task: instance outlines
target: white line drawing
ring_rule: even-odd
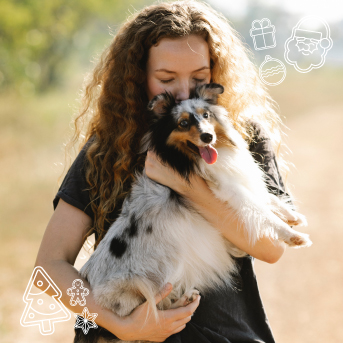
[[[85,335],[88,333],[90,328],[94,328],[94,329],[98,328],[97,323],[96,325],[95,320],[98,315],[97,313],[89,313],[89,311],[87,307],[85,307],[82,312],[81,314],[74,314],[76,321],[74,328],[81,328],[82,330]]]
[[[70,297],[71,295],[70,304],[72,306],[76,306],[78,303],[81,307],[86,305],[86,301],[85,296],[89,295],[89,289],[83,286],[83,281],[80,279],[75,279],[72,284],[72,287],[67,289],[67,293]]]
[[[326,21],[316,16],[308,16],[301,19],[293,29],[291,37],[285,42],[285,51],[284,56],[287,63],[294,66],[294,67],[298,72],[305,73],[309,72],[313,69],[320,68],[324,64],[327,53],[332,47],[333,43],[330,34],[330,28]],[[309,30],[314,25],[319,28],[315,30]]]
[[[56,322],[68,321],[71,317],[71,315],[60,299],[63,294],[41,265],[34,268],[34,269],[22,300],[27,304],[20,320],[20,324],[25,327],[38,325],[41,335],[49,335],[53,333],[55,329],[54,324]],[[54,295],[50,296],[47,293],[48,289],[53,290]],[[34,286],[44,289],[43,291],[34,289]]]
[[[252,23],[252,27],[250,30],[250,35],[253,39],[254,45],[255,50],[261,50],[273,48],[276,46],[275,35],[275,26],[271,24],[270,20],[268,18],[264,18],[260,20],[254,20]]]
[[[265,59],[260,66],[259,71],[259,75],[262,82],[268,85],[274,86],[279,84],[285,79],[286,75],[286,68],[285,66],[280,60],[272,58],[270,55],[266,55]]]

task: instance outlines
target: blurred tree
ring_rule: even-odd
[[[51,1],[36,0],[0,0],[0,88],[10,88],[19,87],[34,88],[38,91],[42,91],[57,83],[63,75],[64,65],[75,45],[82,45],[85,38],[80,32],[96,21],[106,22],[107,26],[122,21],[134,8],[138,9],[148,2],[147,0],[58,0]]]

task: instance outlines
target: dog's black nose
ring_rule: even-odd
[[[212,141],[213,137],[211,134],[207,133],[203,133],[200,135],[200,139],[205,143],[210,143]]]

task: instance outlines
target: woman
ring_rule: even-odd
[[[36,263],[44,268],[62,291],[64,304],[76,313],[82,313],[82,306],[69,306],[69,298],[65,293],[75,279],[80,278],[73,265],[77,255],[87,237],[94,232],[96,239],[95,248],[119,213],[123,201],[134,179],[134,171],[141,171],[145,166],[148,177],[173,189],[189,199],[205,218],[229,240],[249,255],[238,260],[240,267],[240,277],[237,281],[237,288],[210,292],[185,307],[159,312],[162,325],[156,324],[152,316],[142,328],[147,309],[146,303],[139,306],[128,317],[120,318],[108,310],[100,308],[94,301],[89,284],[83,280],[90,293],[87,297],[87,307],[91,313],[97,313],[96,323],[109,331],[108,337],[115,335],[123,340],[146,340],[158,342],[274,342],[258,291],[252,264],[254,257],[272,264],[281,257],[285,248],[283,244],[263,237],[253,246],[249,245],[239,224],[228,212],[227,207],[212,194],[204,180],[196,176],[191,177],[191,187],[170,168],[160,163],[151,151],[145,157],[137,154],[140,140],[147,128],[148,119],[147,104],[156,95],[166,90],[171,92],[178,102],[188,98],[191,90],[198,84],[213,82],[222,84],[226,91],[220,98],[220,104],[226,108],[234,125],[250,144],[250,149],[265,171],[269,190],[279,195],[284,193],[284,188],[278,169],[274,151],[280,144],[279,118],[273,109],[272,102],[258,78],[257,73],[239,39],[224,17],[203,3],[192,1],[183,1],[149,6],[131,17],[119,30],[112,43],[102,56],[85,91],[80,115],[75,120],[76,130],[72,144],[82,137],[78,122],[88,116],[89,120],[81,143],[82,149],[67,174],[54,200],[55,211],[47,227],[38,255]],[[172,285],[168,284],[156,297],[156,304],[170,293]]]

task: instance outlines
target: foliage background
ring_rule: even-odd
[[[110,32],[114,33],[129,14],[153,2],[149,0],[57,0],[53,1],[31,0],[0,0],[0,226],[2,241],[0,252],[0,342],[50,342],[73,341],[73,321],[57,323],[55,333],[50,336],[41,336],[37,327],[21,327],[19,321],[24,308],[22,297],[33,268],[37,252],[46,226],[53,212],[52,202],[65,171],[64,144],[72,133],[71,118],[78,106],[77,98],[85,73],[91,70],[93,60],[111,40]],[[282,118],[287,126],[285,142],[293,152],[287,158],[297,166],[291,170],[288,183],[298,200],[299,210],[308,217],[309,227],[303,231],[309,232],[314,243],[310,249],[293,250],[289,249],[278,263],[271,265],[256,261],[255,266],[263,301],[277,342],[312,343],[325,341],[335,343],[343,342],[343,316],[342,225],[343,182],[341,177],[343,170],[342,154],[343,102],[341,93],[343,70],[343,19],[335,19],[329,23],[334,44],[323,67],[306,74],[300,74],[287,64],[287,78],[278,87],[270,87],[270,92],[279,105]],[[286,11],[277,1],[247,0],[239,15],[232,9],[240,5],[233,1],[222,2],[213,0],[208,2],[227,16],[247,44],[253,46],[249,31],[252,20],[267,17],[277,26],[276,39],[279,44],[273,51],[273,57],[283,60],[283,43],[289,36],[291,28],[305,15],[310,14],[317,3],[310,2],[303,13]],[[257,66],[267,54],[252,49]],[[78,257],[77,266],[83,264],[88,254],[84,249]],[[332,12],[341,10],[336,6]]]

